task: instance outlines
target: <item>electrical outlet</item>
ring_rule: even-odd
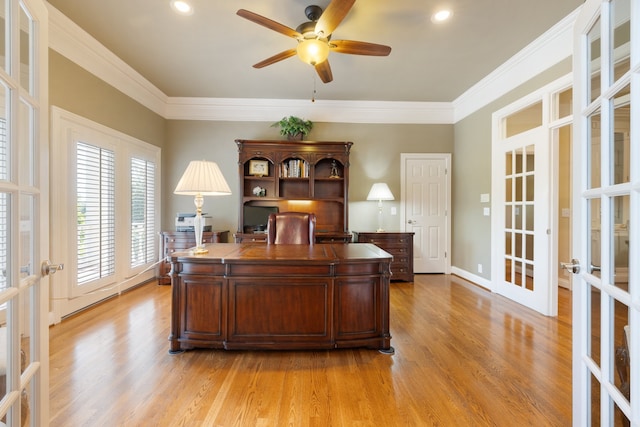
[[[483,272],[483,268],[482,264],[478,264],[478,273],[482,273]]]

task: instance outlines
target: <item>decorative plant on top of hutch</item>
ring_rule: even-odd
[[[349,153],[353,142],[244,140],[237,138],[239,177],[239,214],[238,229],[234,239],[238,242],[247,241],[266,241],[265,229],[269,213],[291,211],[315,213],[317,219],[316,228],[316,242],[340,241],[347,242],[351,240],[348,224]]]
[[[283,118],[279,121],[272,124],[271,127],[280,127],[280,134],[287,137],[288,140],[293,141],[299,141],[309,134],[313,126],[313,122],[293,116]]]

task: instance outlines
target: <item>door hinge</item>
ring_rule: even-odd
[[[447,253],[445,250],[444,256],[445,260],[447,257]]]

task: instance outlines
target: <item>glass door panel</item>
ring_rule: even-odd
[[[610,234],[611,238],[610,245],[612,249],[611,254],[611,264],[613,268],[608,282],[613,284],[626,292],[629,291],[628,282],[629,284],[629,251],[630,237],[628,227],[630,200],[629,194],[622,196],[615,196],[611,198],[611,204],[610,208],[615,221],[611,222]]]
[[[616,0],[612,5],[612,12],[614,29],[612,35],[613,40],[614,56],[615,73],[614,77],[616,80],[629,70],[630,64],[629,58],[630,38],[631,33],[630,22],[630,0]]]
[[[588,33],[588,47],[587,60],[588,74],[590,77],[590,84],[588,88],[589,102],[593,102],[600,94],[600,56],[601,58],[600,49],[601,42],[600,23],[600,18],[598,18],[596,22]]]
[[[601,118],[600,112],[599,111],[589,117],[589,132],[590,140],[588,155],[591,161],[589,171],[590,181],[590,188],[596,188],[600,187],[601,183],[600,161],[601,157],[601,136],[600,134]]]
[[[591,226],[590,231],[589,247],[590,247],[588,264],[589,268],[587,272],[599,278],[600,277],[601,255],[601,233],[600,226],[601,208],[600,210],[601,203],[601,199],[592,199],[589,204],[590,208],[588,212]]]
[[[33,25],[32,20],[22,3],[20,6],[20,38],[19,45],[21,54],[20,57],[20,78],[19,78],[21,86],[28,94],[32,95],[33,83],[33,75],[32,58],[33,52],[32,27]]]

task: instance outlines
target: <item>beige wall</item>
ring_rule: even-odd
[[[165,119],[138,103],[53,50],[49,49],[49,101],[51,106],[56,106],[148,143],[161,147],[164,143],[165,127]]]
[[[354,141],[351,158],[349,198],[349,228],[354,231],[371,230],[377,228],[376,204],[365,200],[371,184],[377,181],[387,181],[397,200],[385,204],[385,228],[390,231],[401,230],[399,216],[389,216],[389,207],[400,207],[400,153],[452,153],[452,265],[485,278],[490,278],[491,244],[490,217],[483,216],[480,194],[491,193],[491,113],[571,71],[571,61],[566,60],[454,125],[411,125],[316,123],[308,139]],[[192,198],[173,195],[173,190],[189,160],[202,158],[218,162],[234,194],[205,200],[204,210],[212,216],[215,229],[237,230],[238,191],[236,139],[279,139],[278,131],[265,122],[172,121],[164,119],[54,51],[50,49],[50,103],[57,106],[162,148],[162,229],[173,229],[176,212],[194,211]],[[483,264],[483,273],[477,273],[477,264]]]
[[[176,212],[194,211],[192,198],[173,195],[173,190],[184,169],[190,160],[203,158],[218,162],[232,189],[234,195],[206,199],[204,209],[212,217],[215,228],[237,231],[238,192],[236,139],[279,139],[278,130],[265,122],[170,121],[162,118],[53,50],[49,50],[50,88],[50,103],[54,105],[162,148],[162,229],[173,229]],[[400,187],[400,153],[453,152],[453,125],[409,125],[317,123],[308,139],[348,141],[354,142],[351,155],[349,221],[351,230],[371,230],[377,227],[376,203],[364,200],[372,183],[381,180],[388,183],[397,200],[385,204],[385,228],[391,231],[400,230],[399,216],[389,216],[390,206],[399,207]]]
[[[388,183],[397,200],[385,205],[385,227],[390,231],[400,230],[399,216],[392,217],[388,215],[389,206],[399,206],[400,188],[400,153],[433,152],[451,152],[453,147],[453,125],[391,125],[316,123],[307,140],[353,141],[350,159],[349,224],[351,230],[374,230],[377,226],[377,204],[365,200],[372,183],[381,180]],[[172,191],[189,161],[204,158],[218,163],[234,194],[227,196],[206,198],[204,209],[212,218],[214,228],[237,231],[238,199],[238,175],[236,139],[279,139],[278,130],[270,127],[271,123],[261,122],[168,121],[166,144],[163,153],[163,207],[162,224],[165,229],[173,229],[175,215],[179,212],[194,212],[193,201],[190,197],[173,195]]]
[[[466,271],[487,279],[491,278],[491,217],[483,215],[483,207],[491,206],[480,202],[480,194],[491,192],[491,115],[496,111],[553,81],[571,72],[571,60],[567,59],[462,120],[455,124],[455,138],[452,165],[452,209],[453,213],[452,230],[452,265]],[[478,273],[478,264],[483,264],[483,273]]]

